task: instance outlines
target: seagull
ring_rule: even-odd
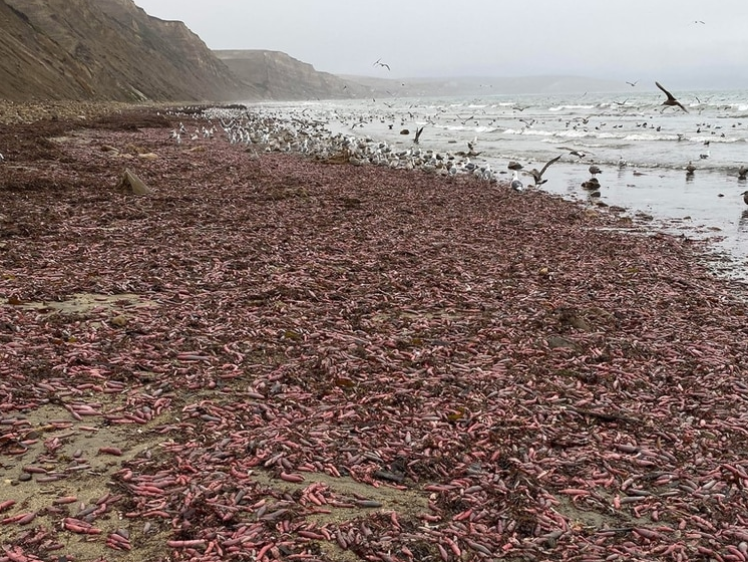
[[[688,110],[668,91],[658,82],[655,82],[656,86],[663,92],[664,92],[667,97],[667,99],[661,104],[667,106],[678,106],[684,111],[688,113]]]
[[[524,190],[524,187],[518,176],[518,172],[514,169],[513,176],[513,177],[510,185],[512,190],[520,192]]]
[[[526,128],[530,129],[535,122],[535,119],[532,119],[528,122],[527,120],[520,118],[519,121],[525,124]]]
[[[626,83],[633,87],[634,87],[638,84],[639,80],[637,80],[633,82],[626,81]]]
[[[595,165],[591,165],[588,170],[589,170],[589,173],[594,176],[594,175],[602,173],[602,172],[599,167]]]
[[[748,168],[744,165],[742,165],[738,171],[738,180],[740,181],[744,181],[747,179],[748,175]]]
[[[741,194],[745,203],[748,204],[748,191],[746,191]]]
[[[468,141],[467,143],[469,151],[468,151],[467,155],[471,157],[474,157],[480,155],[481,153],[475,150],[477,142],[477,136],[476,136],[473,141]]]
[[[695,165],[694,167],[691,161],[689,161],[689,163],[686,167],[686,171],[688,176],[692,176],[694,173],[696,169]]]
[[[372,66],[375,66],[386,67],[388,71],[391,70],[389,65],[385,63],[381,62],[381,58],[374,62]]]
[[[535,182],[535,187],[537,187],[547,182],[548,181],[541,178],[549,166],[560,159],[562,155],[560,155],[547,162],[539,172],[534,168],[529,172],[532,176]]]
[[[418,128],[415,133],[414,143],[417,144],[419,144],[419,140],[422,132],[423,132],[424,127],[423,126],[419,128]]]
[[[561,149],[568,150],[571,155],[576,156],[581,159],[586,157],[586,154],[576,150],[576,149],[561,146],[557,148]]]

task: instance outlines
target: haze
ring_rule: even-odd
[[[559,3],[546,0],[475,0],[462,2],[438,0],[381,0],[369,4],[340,0],[276,0],[260,2],[241,0],[135,0],[147,13],[162,19],[183,21],[213,49],[262,49],[282,51],[323,71],[341,75],[365,75],[386,78],[476,76],[573,75],[642,83],[651,89],[655,79],[675,87],[701,88],[748,87],[748,51],[745,47],[745,0],[626,0],[614,3],[597,0],[568,0]],[[377,60],[388,64],[390,68],[372,65]]]

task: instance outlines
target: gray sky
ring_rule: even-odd
[[[346,0],[135,0],[146,12],[163,19],[183,21],[213,49],[265,49],[282,51],[323,71],[339,74],[368,75],[392,78],[443,76],[507,76],[553,74],[571,74],[627,81],[660,79],[663,83],[681,86],[706,86],[719,76],[733,82],[715,86],[748,86],[748,2],[742,0],[378,0],[371,2]],[[371,65],[379,58],[390,65],[391,71]]]

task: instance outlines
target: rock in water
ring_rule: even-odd
[[[140,195],[149,195],[153,192],[144,182],[128,169],[126,169],[117,187],[119,189],[129,194]]]

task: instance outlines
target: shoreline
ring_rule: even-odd
[[[8,127],[0,141],[11,144],[0,181],[0,398],[3,433],[0,458],[10,479],[0,489],[0,504],[13,500],[0,517],[35,516],[0,526],[0,539],[19,554],[131,560],[199,557],[208,560],[298,556],[311,560],[476,558],[485,554],[534,560],[574,556],[654,558],[667,550],[686,559],[705,549],[725,557],[748,540],[743,526],[748,502],[739,491],[748,478],[745,456],[745,285],[713,277],[699,262],[703,243],[658,233],[644,237],[616,231],[632,222],[536,191],[521,193],[467,177],[445,178],[418,172],[317,162],[294,155],[250,153],[221,135],[176,144],[168,135],[180,120],[190,129],[204,125],[198,117],[137,110],[80,123],[50,122]],[[137,174],[154,192],[141,198],[116,191],[125,167]],[[29,542],[29,529],[45,529],[48,542]],[[49,304],[77,296],[62,313]]]

